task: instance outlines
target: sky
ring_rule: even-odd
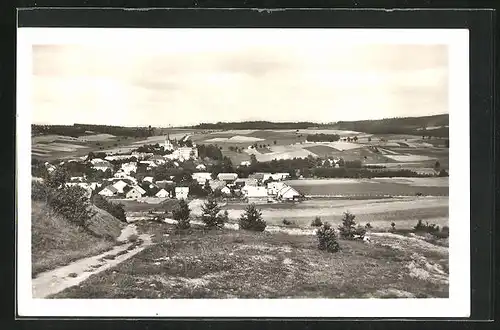
[[[171,35],[153,42],[115,42],[111,39],[106,43],[43,44],[33,45],[32,98],[34,124],[67,124],[80,123],[131,126],[153,126],[160,127],[191,125],[206,122],[256,120],[329,122],[397,117],[420,116],[448,113],[448,49],[446,45],[345,43],[329,41],[325,38],[315,38],[306,33],[286,36],[275,33],[252,38],[252,34],[225,36],[215,33],[208,34]]]

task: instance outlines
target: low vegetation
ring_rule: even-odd
[[[319,227],[323,225],[323,223],[320,217],[315,217],[315,219],[311,222],[311,226],[315,227]]]
[[[126,217],[125,212],[124,205],[120,203],[114,203],[101,196],[102,195],[95,194],[92,198],[92,203],[101,209],[105,210],[106,211],[111,214],[118,219],[124,222],[126,222]]]
[[[105,211],[97,212],[96,216],[90,220],[89,229],[86,230],[65,218],[64,216],[54,211],[45,201],[32,201],[31,224],[32,240],[32,276],[36,276],[38,273],[68,264],[73,261],[86,257],[99,254],[111,249],[115,244],[115,239],[120,233],[120,221],[115,218]]]
[[[314,236],[302,236],[279,233],[220,230],[207,231],[202,227],[193,226],[189,234],[171,235],[176,231],[175,226],[151,222],[144,227],[148,234],[153,234],[157,243],[113,268],[91,276],[87,281],[56,294],[53,298],[108,298],[115,299],[136,298],[161,299],[184,298],[331,298],[388,298],[403,297],[426,298],[448,298],[447,271],[447,249],[428,249],[412,241],[405,242],[394,249],[388,246],[400,244],[394,237],[380,237],[380,243],[366,243],[355,240],[338,240],[341,249],[333,253],[318,249],[318,238]],[[417,251],[420,257],[414,256]]]

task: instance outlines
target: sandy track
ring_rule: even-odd
[[[115,266],[137,254],[153,243],[149,235],[144,234],[137,237],[144,241],[142,245],[138,246],[124,254],[117,256],[112,260],[102,258],[108,255],[115,255],[128,249],[133,243],[116,246],[111,250],[98,255],[81,259],[73,262],[68,265],[41,273],[32,280],[32,294],[33,298],[46,298],[65,289],[79,284],[94,274],[97,274],[105,270]],[[118,241],[125,242],[131,235],[138,234],[135,225],[129,225],[123,229]]]

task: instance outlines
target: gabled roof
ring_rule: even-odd
[[[219,173],[217,176],[218,179],[221,180],[234,180],[238,178],[238,174],[234,173]]]
[[[130,190],[128,191],[133,190],[135,190],[142,194],[143,194],[147,192],[142,188],[139,186],[132,186]]]
[[[109,185],[107,186],[102,190],[106,189],[109,190],[114,193],[117,193],[118,191],[113,185]]]

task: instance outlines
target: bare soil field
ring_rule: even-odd
[[[155,298],[159,299],[172,298],[372,298],[425,297],[448,298],[448,252],[447,248],[435,249],[431,245],[409,240],[402,240],[399,235],[374,237],[372,243],[339,240],[341,250],[335,254],[318,250],[316,236],[302,236],[277,233],[257,233],[242,231],[220,230],[208,231],[195,227],[188,231],[178,232],[170,225],[148,222],[137,224],[139,232],[152,235],[153,245],[113,268],[91,276],[85,281],[51,297],[56,298]]]

